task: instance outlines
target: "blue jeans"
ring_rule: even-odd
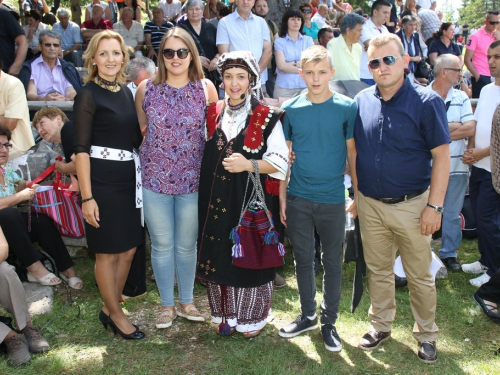
[[[295,263],[295,268],[300,299],[302,314],[309,317],[315,316],[316,310],[316,284],[313,265],[315,254],[315,227],[321,239],[322,251],[322,262],[324,270],[323,283],[323,300],[320,306],[321,310],[321,324],[333,323],[337,321],[341,290],[343,242],[345,233],[345,204],[335,204],[319,203],[295,196],[288,195],[286,213],[288,226],[287,231],[292,244]]]
[[[182,304],[192,303],[196,263],[196,246],[198,231],[198,192],[179,195],[171,195],[152,192],[147,189],[143,189],[144,209],[145,220],[150,233],[152,249],[151,254],[151,260],[154,273],[161,299],[161,306],[175,306],[174,291],[174,275],[176,276],[178,285],[179,301]]]
[[[462,221],[459,215],[462,209],[468,180],[468,174],[457,174],[453,175],[450,175],[444,203],[444,209],[442,219],[442,247],[439,251],[439,254],[442,259],[452,257],[456,258],[457,254],[456,251],[460,245],[462,240],[462,232],[461,227]]]

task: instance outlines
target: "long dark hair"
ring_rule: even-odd
[[[301,26],[299,30],[299,33],[304,34],[303,32],[304,20],[303,16],[300,10],[296,9],[288,9],[283,15],[279,33],[278,32],[279,37],[285,37],[288,31],[288,20],[291,18],[300,18],[301,20]]]
[[[132,0],[132,7],[134,11],[135,11],[138,5],[138,4],[137,0]]]

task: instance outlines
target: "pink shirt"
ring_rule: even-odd
[[[479,30],[470,36],[467,43],[466,49],[474,51],[472,58],[472,63],[477,72],[481,75],[487,76],[491,76],[488,63],[487,54],[488,49],[491,43],[496,40],[492,34],[488,34],[485,30],[485,26],[482,26]]]
[[[41,55],[31,63],[31,75],[30,80],[33,80],[35,85],[37,88],[37,95],[42,97],[47,95],[48,93],[56,91],[64,96],[67,88],[72,86],[64,76],[59,59],[57,59],[57,65],[51,70],[48,64],[43,61],[42,55]]]

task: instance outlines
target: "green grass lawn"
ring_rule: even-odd
[[[97,318],[102,303],[95,285],[92,259],[76,259],[76,268],[86,284],[82,291],[72,291],[72,297],[82,310],[77,319],[78,307],[66,305],[67,295],[65,287],[56,288],[55,304],[52,314],[33,317],[35,324],[44,328],[44,333],[53,348],[49,353],[33,356],[30,364],[18,369],[9,368],[4,359],[0,359],[0,374],[233,374],[451,374],[500,374],[500,355],[494,355],[500,344],[500,326],[485,317],[471,298],[475,290],[468,281],[472,276],[461,273],[450,274],[448,279],[437,281],[438,299],[437,322],[440,332],[438,343],[439,355],[437,364],[433,366],[421,363],[416,356],[417,345],[411,334],[413,323],[407,288],[397,290],[396,296],[398,308],[392,331],[392,339],[375,351],[368,353],[357,348],[357,342],[370,325],[367,316],[369,304],[367,288],[359,306],[353,315],[350,310],[354,264],[344,265],[342,295],[339,320],[336,325],[343,342],[343,350],[339,353],[328,352],[324,347],[319,331],[311,331],[292,339],[284,339],[278,336],[278,329],[292,320],[299,314],[299,301],[292,259],[289,253],[283,273],[289,285],[275,292],[273,306],[274,319],[257,338],[248,340],[237,334],[230,337],[221,337],[216,334],[216,327],[209,322],[195,324],[178,317],[171,328],[164,330],[155,330],[154,319],[159,307],[159,297],[154,281],[148,283],[148,295],[144,298],[128,301],[123,305],[132,321],[145,331],[147,338],[139,342],[129,342],[103,329]],[[477,242],[464,240],[459,255],[461,262],[471,262],[477,260]],[[195,296],[197,305],[208,319],[209,311],[205,289],[196,283]],[[321,291],[321,276],[317,275],[317,287]],[[321,292],[316,298],[321,301]]]

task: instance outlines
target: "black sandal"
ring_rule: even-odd
[[[483,311],[486,316],[493,320],[498,321],[500,322],[500,315],[497,311],[496,313],[492,310],[497,310],[498,312],[498,307],[485,303],[485,302],[482,298],[478,296],[476,291],[473,297],[475,301]]]

